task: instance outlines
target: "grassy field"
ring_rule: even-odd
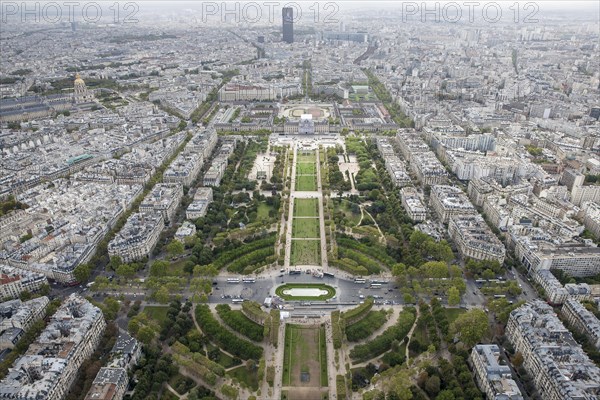
[[[458,317],[460,315],[466,312],[466,310],[465,309],[457,308],[446,308],[446,316],[449,324],[450,324],[455,321]]]
[[[242,383],[247,387],[254,391],[258,390],[259,386],[258,378],[256,369],[251,370],[245,366],[241,366],[231,370],[227,372],[227,376],[228,375]]]
[[[327,386],[327,368],[326,353],[324,335],[324,327],[309,327],[289,324],[286,325],[284,354],[283,375],[282,382],[283,386],[306,387],[314,387]],[[323,372],[325,376],[323,380]]]
[[[167,316],[168,307],[164,306],[148,306],[144,307],[143,312],[144,313],[150,318],[155,320],[161,324],[161,326],[166,322]]]
[[[296,174],[299,175],[315,175],[316,173],[316,167],[314,163],[298,163],[296,167]]]
[[[320,240],[299,240],[295,241],[292,241],[290,261],[291,265],[320,265],[321,261],[320,252]]]
[[[210,343],[206,344],[206,348],[209,353],[214,350],[217,349],[219,350],[219,357],[217,360],[213,360],[225,368],[230,368],[240,364],[241,362],[239,359],[235,360],[230,356],[226,354],[219,349],[214,344]]]
[[[316,176],[314,175],[302,175],[304,176],[300,176],[296,177],[296,190],[299,191],[316,191],[317,189]]]
[[[324,300],[328,299],[336,295],[335,289],[330,286],[324,284],[304,283],[289,283],[280,286],[276,288],[276,294],[285,300]],[[294,288],[316,288],[328,291],[328,294],[316,297],[308,297],[290,296],[283,293],[286,289],[291,289]]]
[[[334,202],[335,212],[342,212],[344,216],[344,224],[348,226],[353,227],[357,225],[361,219],[361,214],[359,209],[353,211],[358,211],[357,213],[353,212],[352,206],[350,202],[344,199],[340,203]]]
[[[304,216],[314,217],[318,217],[318,199],[294,199],[294,216],[299,216],[306,217]]]
[[[313,165],[316,161],[316,154],[314,151],[304,152],[298,151],[297,156],[297,163],[313,163]]]
[[[427,347],[431,342],[430,342],[426,324],[423,318],[419,318],[412,337],[417,340],[422,344]]]
[[[296,218],[293,221],[292,238],[319,238],[319,218]]]
[[[272,208],[272,207],[266,204],[263,203],[258,205],[257,210],[257,219],[263,219],[265,220],[269,218],[269,213]]]

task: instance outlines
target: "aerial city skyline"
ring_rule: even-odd
[[[600,10],[597,2],[395,2],[211,2],[17,2],[0,2],[0,399],[29,400],[484,400],[594,400],[600,397]]]

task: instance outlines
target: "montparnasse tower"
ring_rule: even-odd
[[[94,98],[92,93],[88,91],[88,90],[84,81],[77,72],[74,82],[74,93],[73,98],[75,103],[83,103],[93,101]]]

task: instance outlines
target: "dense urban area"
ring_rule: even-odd
[[[32,3],[2,2],[0,41],[0,399],[39,400],[595,400],[600,399],[600,10],[596,2],[434,3],[248,3],[226,2]]]

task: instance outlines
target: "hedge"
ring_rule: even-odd
[[[239,338],[225,328],[215,319],[207,305],[199,304],[196,308],[196,319],[201,328],[203,333],[222,348],[233,355],[246,360],[251,359],[259,360],[262,355],[263,351],[262,347],[257,346],[250,342]]]
[[[230,306],[226,304],[220,304],[215,307],[220,318],[233,330],[245,336],[254,341],[259,342],[263,340],[263,334],[264,328],[244,315],[241,311],[232,310]]]
[[[363,362],[369,360],[382,354],[389,350],[394,340],[402,341],[406,336],[414,323],[416,314],[416,310],[411,307],[403,310],[400,314],[397,324],[386,329],[383,333],[367,343],[355,346],[350,352],[351,359],[355,362]]]

